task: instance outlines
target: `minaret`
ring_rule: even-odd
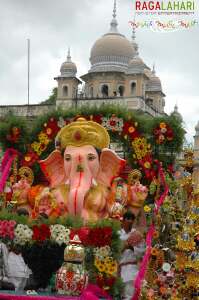
[[[135,56],[138,56],[139,55],[138,50],[138,45],[136,41],[136,32],[135,25],[133,25],[132,34],[132,44],[134,48],[135,52]],[[134,24],[135,22],[135,17],[134,19]]]
[[[73,105],[73,99],[77,98],[78,85],[82,82],[76,77],[77,69],[76,64],[72,62],[71,58],[70,49],[69,47],[68,49],[67,58],[65,62],[61,64],[60,73],[61,73],[58,77],[54,78],[58,83],[58,92],[56,104],[57,107],[60,106],[64,108],[69,107]]]
[[[112,15],[113,18],[110,24],[110,29],[109,33],[118,33],[118,28],[117,30],[118,23],[116,17],[117,8],[116,4],[116,0],[114,0],[113,14]]]

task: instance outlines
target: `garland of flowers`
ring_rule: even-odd
[[[41,287],[46,287],[53,272],[56,272],[61,265],[63,258],[64,248],[68,245],[70,240],[77,234],[78,234],[86,250],[86,264],[89,275],[89,281],[99,286],[113,295],[119,294],[122,288],[121,279],[117,278],[118,264],[118,258],[120,255],[121,247],[118,233],[119,225],[118,221],[107,220],[103,220],[85,227],[73,228],[76,218],[68,217],[64,220],[65,224],[59,224],[62,218],[55,220],[51,219],[47,220],[48,224],[43,223],[35,224],[24,217],[19,217],[12,215],[12,220],[5,220],[6,217],[9,218],[9,214],[5,212],[0,215],[0,239],[7,244],[12,244],[21,248],[25,261],[32,270]]]
[[[138,123],[131,119],[127,121],[113,114],[109,117],[104,117],[100,115],[96,115],[84,116],[86,119],[95,121],[104,126],[109,132],[111,134],[119,135],[120,139],[126,143],[127,142],[131,149],[132,153],[130,159],[136,161],[139,166],[143,169],[145,176],[148,180],[152,180],[156,173],[153,163],[151,147],[144,136],[141,135],[138,130]],[[65,126],[75,119],[64,119],[60,116],[58,120],[52,117],[48,121],[43,124],[43,130],[39,132],[37,136],[37,141],[32,142],[29,152],[25,154],[24,158],[22,162],[23,165],[31,167],[37,160],[41,158],[46,151],[49,145],[52,144],[59,130],[64,126]]]
[[[140,296],[142,282],[144,278],[148,265],[149,261],[152,251],[152,241],[155,231],[155,226],[153,222],[152,222],[147,233],[146,238],[146,251],[144,256],[138,273],[135,279],[134,285],[135,287],[135,292],[133,297],[132,300],[138,300]],[[163,203],[169,191],[169,188],[166,182],[163,170],[162,169],[161,165],[159,165],[158,171],[160,178],[161,185],[162,185],[164,189],[162,193],[159,198],[155,201],[154,212],[153,210],[154,216],[157,216],[161,206]]]
[[[183,143],[184,131],[181,124],[181,121],[171,116],[158,118],[153,118],[133,112],[130,112],[125,109],[110,105],[105,105],[98,108],[93,108],[83,107],[77,110],[72,109],[66,112],[62,111],[55,111],[36,119],[28,134],[28,123],[18,117],[11,116],[0,124],[0,137],[4,151],[11,145],[19,151],[19,167],[24,166],[32,168],[36,177],[41,172],[37,160],[46,158],[50,152],[54,149],[54,140],[56,135],[61,128],[73,121],[79,116],[84,116],[87,120],[92,120],[101,124],[108,130],[112,140],[120,141],[124,146],[128,155],[129,163],[133,165],[137,164],[143,171],[147,179],[151,180],[157,172],[152,157],[152,153],[155,153],[155,158],[161,161],[165,160],[166,167],[175,157],[174,153],[170,158],[165,155],[161,155],[161,153],[169,153],[172,148],[172,153],[179,152]],[[156,146],[161,148],[156,151]]]

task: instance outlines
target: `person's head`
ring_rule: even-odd
[[[39,218],[44,219],[48,219],[48,215],[45,213],[43,212],[39,214]]]
[[[10,248],[10,251],[16,254],[17,255],[19,255],[20,254],[22,249],[21,250],[21,246],[16,244],[12,244]]]
[[[27,210],[24,208],[21,208],[17,209],[17,215],[20,216],[24,216],[29,217],[29,213],[28,210]]]
[[[136,217],[135,216],[131,211],[126,211],[128,212],[125,212],[123,216],[122,227],[123,227],[125,231],[129,231],[131,230]]]

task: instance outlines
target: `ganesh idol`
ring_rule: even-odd
[[[95,221],[108,216],[112,205],[109,201],[112,180],[118,175],[125,164],[124,160],[117,156],[115,152],[109,149],[110,138],[106,129],[97,123],[92,121],[88,121],[83,118],[78,118],[77,120],[62,128],[56,138],[57,149],[52,152],[45,160],[40,161],[41,168],[50,183],[50,191],[51,195],[56,201],[56,209],[61,214],[68,214],[81,216],[84,220],[91,220]]]

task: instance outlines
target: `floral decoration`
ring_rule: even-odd
[[[14,228],[16,224],[17,223],[13,220],[9,221],[5,220],[0,220],[0,238],[4,238],[2,239],[8,238],[12,240],[14,237]]]
[[[21,165],[24,166],[30,167],[39,159],[39,155],[31,149],[30,150],[30,151],[26,153],[23,157],[21,161]]]
[[[51,239],[56,242],[56,243],[60,245],[64,244],[68,244],[70,237],[70,230],[64,226],[59,224],[55,224],[57,225],[51,225],[50,227]]]
[[[157,144],[162,144],[166,142],[167,141],[172,141],[174,138],[174,134],[172,129],[168,124],[164,122],[160,122],[160,123],[153,131],[155,138]]]
[[[104,273],[111,276],[116,275],[118,267],[118,265],[117,261],[112,258],[113,257],[108,256],[103,259],[100,259],[96,257],[94,263],[95,266],[100,273]]]
[[[50,238],[50,230],[49,226],[48,226],[45,224],[41,224],[40,226],[36,225],[34,225],[32,229],[33,229],[33,235],[32,239],[37,241],[41,241],[41,242],[46,240]]]
[[[136,158],[139,160],[143,159],[149,152],[150,148],[150,145],[147,143],[146,138],[142,137],[139,137],[135,139],[132,143],[133,149],[134,149]]]
[[[108,130],[121,132],[123,128],[123,120],[122,118],[118,118],[117,116],[113,114],[110,118],[108,117],[103,117],[102,120],[102,126],[103,126]]]
[[[15,236],[14,240],[15,244],[24,245],[26,243],[31,241],[32,239],[33,232],[27,225],[19,224],[18,224],[15,229],[14,232],[14,236]]]
[[[18,127],[15,126],[11,128],[10,131],[6,136],[6,138],[9,142],[14,143],[18,143],[20,138],[21,133],[21,129]]]

